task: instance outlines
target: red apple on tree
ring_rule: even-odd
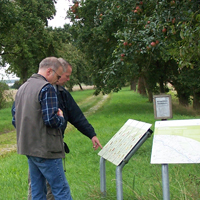
[[[173,25],[175,22],[175,18],[173,18],[172,21]]]
[[[170,4],[171,6],[175,5],[175,1],[171,1]]]
[[[155,41],[156,45],[159,44],[159,41],[157,40]]]
[[[155,47],[156,45],[156,43],[155,42],[151,42],[151,46]]]
[[[123,53],[122,52],[121,57],[124,57],[126,55]]]
[[[128,45],[128,42],[124,42],[123,45],[126,46]]]
[[[148,46],[146,47],[148,51],[149,50],[152,48]]]
[[[167,31],[168,30],[164,27],[162,30],[163,33],[166,33]]]
[[[136,6],[136,9],[138,12],[139,13],[142,11],[140,7],[141,6]]]

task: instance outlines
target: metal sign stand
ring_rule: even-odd
[[[160,119],[163,121],[167,120],[168,119],[172,118],[172,106],[171,95],[168,95],[165,94],[161,95],[155,95],[153,96],[154,104],[154,115],[155,119]],[[169,182],[168,164],[162,164],[162,182],[163,196],[163,200],[170,200]]]
[[[163,196],[163,200],[170,200],[170,196],[169,181],[169,175],[168,168],[168,164],[162,164],[162,182]],[[162,119],[162,121],[164,121],[167,119]]]
[[[116,186],[117,196],[117,200],[123,200],[123,194],[122,177],[122,171],[123,167],[127,164],[130,159],[134,154],[146,140],[148,138],[152,135],[153,131],[150,129],[149,129],[138,142],[128,154],[116,168]],[[100,188],[102,195],[102,196],[106,196],[106,169],[105,164],[106,158],[105,160],[102,156],[100,159]]]
[[[162,179],[163,195],[163,200],[170,200],[170,196],[169,185],[169,177],[168,168],[168,164],[162,164]]]

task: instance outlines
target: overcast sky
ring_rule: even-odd
[[[7,79],[13,80],[11,79],[16,79],[18,78],[14,75],[16,74],[6,74],[5,70],[9,67],[0,67],[0,82],[3,78],[3,80],[9,80]]]
[[[57,0],[57,4],[55,4],[56,10],[56,15],[53,20],[49,20],[48,25],[54,27],[52,28],[57,27],[64,27],[62,26],[66,23],[68,23],[70,22],[69,19],[65,19],[66,15],[66,13],[69,8],[72,4],[72,0]],[[4,80],[11,79],[16,79],[16,76],[14,74],[10,75],[5,73],[5,69],[7,69],[8,68],[0,67],[0,79],[1,81],[3,77]]]
[[[70,22],[69,19],[65,19],[67,10],[69,9],[70,5],[72,5],[72,0],[57,0],[57,4],[55,4],[56,10],[57,10],[56,15],[53,20],[49,20],[48,25],[54,27],[64,27],[62,26],[66,23],[69,23]]]

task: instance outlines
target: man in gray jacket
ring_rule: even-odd
[[[65,122],[61,127],[62,134],[64,135],[65,130],[67,126],[68,121],[77,128],[80,132],[86,136],[91,139],[93,147],[95,150],[102,147],[97,137],[94,129],[92,126],[85,117],[81,110],[69,92],[63,87],[62,87],[66,82],[70,80],[70,76],[72,72],[72,67],[67,61],[62,58],[58,58],[58,59],[63,66],[65,70],[65,71],[54,87],[56,88],[57,95],[59,108],[63,111],[63,115],[65,120]],[[55,200],[55,199],[52,193],[51,188],[48,182],[47,183],[47,194],[46,196],[47,200]],[[32,200],[31,193],[30,180],[29,178],[29,183],[28,200]]]
[[[58,107],[57,95],[54,88],[51,84],[56,84],[59,79],[62,75],[64,71],[62,66],[56,57],[48,57],[41,61],[38,73],[31,76],[19,89],[15,98],[15,107],[13,110],[13,124],[15,125],[17,132],[17,150],[18,154],[27,155],[31,179],[32,197],[33,200],[46,199],[46,195],[45,191],[46,185],[46,179],[51,186],[52,192],[55,198],[56,199],[71,200],[70,189],[64,173],[62,162],[62,160],[65,156],[63,144],[63,137],[60,128],[65,122],[62,111]]]

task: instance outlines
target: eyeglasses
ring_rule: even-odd
[[[56,73],[57,77],[58,81],[61,77],[62,76],[58,75],[54,69],[51,69]]]

